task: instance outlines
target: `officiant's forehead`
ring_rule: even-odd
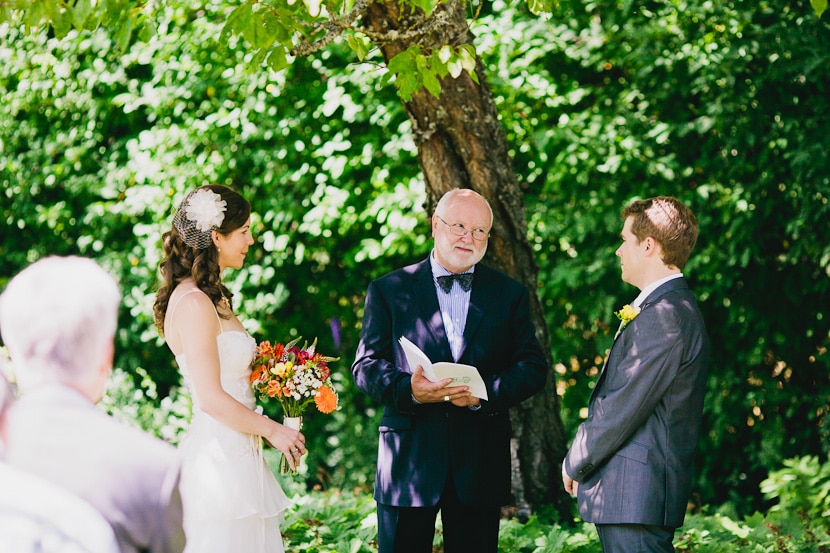
[[[474,191],[467,189],[455,189],[445,194],[441,199],[436,207],[435,213],[445,219],[450,224],[462,224],[467,227],[489,230],[493,223],[493,212],[486,199]]]

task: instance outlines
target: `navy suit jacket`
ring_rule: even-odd
[[[565,471],[579,483],[577,496],[580,515],[585,521],[603,524],[633,523],[678,528],[683,522],[691,488],[694,452],[700,430],[709,354],[709,344],[703,320],[694,297],[682,276],[662,284],[646,298],[637,317],[626,326],[615,340],[590,399],[587,419],[580,425],[564,463]]]
[[[443,323],[430,264],[428,260],[397,270],[371,282],[366,295],[362,334],[352,371],[357,386],[383,406],[374,497],[379,503],[399,507],[436,506],[450,476],[461,501],[466,504],[504,505],[510,502],[510,448],[511,428],[508,409],[526,399],[543,387],[548,367],[530,318],[528,289],[500,272],[479,264],[475,268],[468,315],[463,338],[463,350],[458,362],[476,366],[486,383],[489,399],[476,411],[446,403],[414,404],[411,394],[411,372],[398,339],[405,336],[424,351],[432,362],[453,361]]]

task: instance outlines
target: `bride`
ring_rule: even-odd
[[[247,250],[254,243],[250,229],[250,203],[226,186],[212,185],[198,188],[188,194],[174,217],[172,229],[163,236],[164,257],[160,269],[163,280],[154,305],[155,322],[174,355],[193,400],[193,417],[187,434],[180,446],[183,462],[181,488],[188,553],[242,551],[249,553],[276,553],[284,551],[279,528],[280,513],[288,506],[289,501],[262,457],[262,438],[283,453],[293,469],[306,451],[302,434],[254,411],[255,402],[249,379],[256,342],[245,330],[233,311],[232,295],[220,280],[225,268],[242,268]]]

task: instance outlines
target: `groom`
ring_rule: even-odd
[[[577,496],[579,512],[584,521],[595,523],[604,553],[672,552],[674,531],[683,523],[691,487],[693,456],[701,425],[709,345],[701,313],[681,271],[695,244],[698,232],[696,218],[688,208],[671,196],[633,202],[623,210],[622,243],[615,253],[621,260],[622,280],[642,290],[635,300],[620,313],[621,326],[589,401],[588,417],[579,427],[563,464],[562,477],[567,492]]]

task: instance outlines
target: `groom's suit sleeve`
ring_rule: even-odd
[[[684,356],[683,323],[673,303],[660,302],[643,310],[617,338],[593,395],[587,419],[580,425],[565,460],[565,470],[576,482],[581,482],[588,477],[627,442],[634,432],[646,422],[671,386],[675,385],[675,378],[682,365]]]

